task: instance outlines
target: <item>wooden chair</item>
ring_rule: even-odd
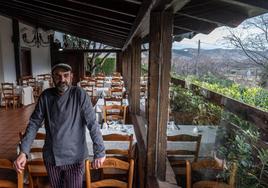
[[[216,179],[215,178],[211,180],[201,180],[193,183],[193,188],[235,188],[235,184],[237,169],[237,164],[233,162],[230,168],[230,173],[228,182],[226,183]],[[204,169],[216,170],[217,171],[213,173],[216,175],[218,175],[214,173],[216,173],[223,170],[223,165],[218,164],[215,160],[203,160],[199,161],[192,163],[188,173],[190,179],[186,180],[191,182],[191,177],[194,171],[196,171]],[[205,173],[205,171],[202,172]]]
[[[126,106],[114,105],[110,105],[112,106],[103,106],[103,112],[104,122],[107,123],[107,121],[118,121],[118,120],[122,121],[123,124],[125,124],[126,116]]]
[[[107,141],[124,142],[129,142],[129,146],[127,150],[125,149],[120,149],[110,148],[105,150],[108,157],[110,155],[114,156],[114,155],[119,157],[125,159],[125,158],[129,160],[132,158],[132,153],[133,141],[133,137],[132,133],[131,135],[113,134],[110,134],[108,135],[103,135],[103,138],[104,142]]]
[[[2,173],[4,173],[1,175],[4,175],[8,178],[2,179],[1,177],[0,182],[0,187],[7,188],[23,188],[23,182],[24,172],[20,173],[17,173],[14,168],[13,165],[13,163],[7,159],[0,159],[0,168]],[[10,177],[13,174],[17,174],[17,179],[13,179],[15,180],[13,182]]]
[[[87,83],[82,83],[80,84],[81,86],[91,98],[92,97],[94,96],[94,92],[93,88],[94,86]]]
[[[27,86],[28,85],[28,81],[33,79],[34,78],[30,75],[26,76],[22,76],[19,80],[20,83],[18,83],[22,86]]]
[[[98,87],[103,88],[104,86],[104,81],[100,80],[96,80],[95,87]]]
[[[39,179],[40,177],[44,177],[47,176],[47,172],[42,158],[42,153],[43,147],[41,146],[39,147],[31,147],[30,152],[30,160],[27,161],[27,169],[29,173],[29,188],[38,187],[39,184],[40,186]],[[44,133],[37,132],[35,139],[36,140],[45,140],[46,134]],[[24,136],[24,133],[22,132],[19,133],[20,140],[22,140]]]
[[[36,80],[33,78],[34,79],[29,79],[27,83],[27,85],[32,87],[33,89],[33,93],[35,100],[38,98],[41,93],[41,89],[42,90],[40,86],[38,85]]]
[[[29,160],[27,163],[27,167],[29,174],[29,186],[30,188],[39,187],[40,183],[39,184],[39,179],[40,177],[44,177],[48,176],[47,173],[46,168],[44,164],[44,162],[42,158],[35,158],[37,159]]]
[[[195,144],[195,146],[194,150],[189,149],[185,149],[175,148],[171,150],[167,150],[167,156],[174,171],[176,175],[178,175],[179,178],[178,179],[179,184],[181,183],[180,178],[185,177],[187,178],[186,174],[187,172],[187,159],[192,158],[192,161],[196,162],[198,159],[199,152],[202,135],[192,136],[193,135],[180,134],[182,135],[167,136],[167,141],[170,142],[182,142]]]
[[[123,97],[123,88],[111,88],[110,91],[111,96],[116,97]]]
[[[102,169],[117,169],[126,171],[128,175],[127,182],[115,179],[104,179],[93,182],[91,182],[91,176],[90,172],[91,168],[91,162],[88,160],[86,160],[85,165],[86,170],[85,172],[86,182],[86,186],[87,188],[108,187],[129,188],[132,188],[134,171],[134,160],[132,159],[128,162],[120,160],[121,159],[111,158],[107,158],[101,168]]]
[[[99,77],[105,77],[105,73],[101,72],[98,73],[94,76]]]
[[[3,99],[5,102],[5,104],[6,110],[11,103],[13,105],[13,109],[15,109],[18,105],[19,107],[20,101],[20,96],[16,94],[15,95],[15,91],[14,84],[12,83],[2,83],[1,85],[2,87]]]
[[[119,72],[113,72],[112,76],[115,77],[121,77],[121,73]]]
[[[123,100],[122,102],[123,99],[122,98],[112,97],[105,97],[104,100],[104,104],[105,106],[116,105],[120,105],[121,107]]]

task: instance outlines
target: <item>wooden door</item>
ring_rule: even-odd
[[[20,64],[21,69],[21,73],[20,77],[25,76],[31,76],[32,74],[31,56],[31,49],[29,48],[21,48],[21,66]]]

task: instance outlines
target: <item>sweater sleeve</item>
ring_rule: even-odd
[[[80,96],[81,101],[81,105],[82,113],[84,117],[86,124],[87,127],[89,131],[93,144],[94,159],[95,158],[100,158],[105,156],[105,149],[102,136],[100,129],[100,125],[98,124],[96,120],[96,116],[95,111],[92,105],[90,98],[85,91],[81,89],[81,98]]]
[[[44,119],[45,108],[44,99],[44,95],[41,94],[41,95],[38,100],[37,104],[29,120],[29,122],[25,132],[24,135],[23,139],[21,141],[21,152],[25,153],[28,157],[31,147],[31,146],[39,128],[42,126],[42,123]]]

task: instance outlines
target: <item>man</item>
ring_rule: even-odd
[[[24,168],[26,163],[26,159],[29,154],[30,148],[38,130],[45,119],[45,123],[46,137],[43,149],[43,157],[46,167],[51,185],[54,188],[68,187],[69,188],[82,188],[82,183],[84,167],[84,161],[88,156],[88,152],[86,142],[85,131],[86,127],[88,128],[93,142],[94,158],[92,165],[93,168],[100,168],[105,159],[105,150],[99,126],[96,122],[95,114],[89,97],[85,91],[79,87],[71,86],[73,74],[71,73],[72,69],[69,65],[61,63],[55,65],[52,69],[52,76],[55,87],[45,90],[40,96],[34,111],[30,118],[24,137],[21,142],[21,151],[14,164],[18,172],[21,172]]]

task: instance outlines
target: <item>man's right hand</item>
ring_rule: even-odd
[[[22,173],[22,171],[23,171],[26,164],[27,158],[26,159],[26,154],[21,152],[17,158],[14,162],[14,166],[15,166],[17,172]]]

